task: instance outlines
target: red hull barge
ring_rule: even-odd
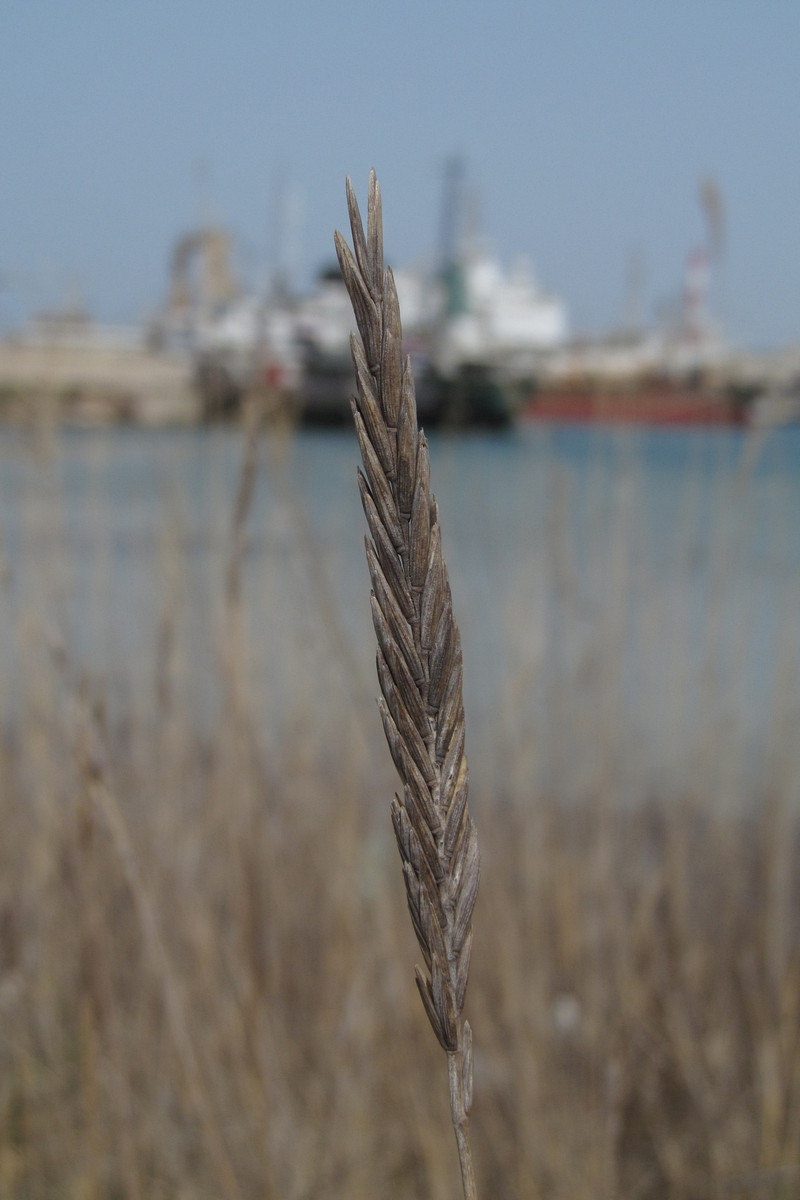
[[[586,379],[549,383],[536,387],[522,407],[521,416],[526,419],[574,423],[623,423],[661,425],[743,425],[747,419],[747,404],[733,389],[721,386],[665,379],[614,382]]]

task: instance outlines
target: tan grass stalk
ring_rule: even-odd
[[[347,195],[354,254],[337,230],[336,250],[360,331],[350,338],[359,394],[351,403],[364,469],[359,472],[359,487],[370,534],[365,543],[372,585],[371,606],[378,643],[377,665],[382,696],[379,707],[389,747],[404,787],[392,804],[392,819],[401,857],[412,923],[425,961],[425,970],[416,967],[416,979],[428,1019],[448,1057],[451,1111],[457,1141],[465,1198],[477,1198],[469,1135],[472,1088],[472,1037],[469,1023],[462,1018],[472,942],[471,919],[479,882],[479,854],[475,830],[467,808],[468,773],[465,753],[460,636],[453,615],[450,587],[442,554],[437,505],[431,492],[428,445],[417,423],[414,379],[409,358],[403,359],[400,314],[391,267],[384,270],[380,188],[371,171],[366,236],[349,177]]]
[[[231,1200],[243,1200],[243,1194],[204,1079],[178,975],[173,969],[150,890],[145,881],[122,808],[107,778],[106,764],[108,757],[103,732],[89,700],[83,699],[80,708],[81,735],[79,750],[81,772],[91,803],[106,824],[132,896],[143,938],[155,973],[160,982],[165,1010],[177,1057],[183,1072],[189,1099],[201,1125],[223,1195]]]

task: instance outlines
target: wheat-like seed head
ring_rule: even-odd
[[[467,983],[472,937],[471,919],[479,881],[479,854],[475,830],[467,808],[468,772],[465,753],[461,647],[442,550],[437,505],[431,492],[428,444],[417,424],[415,386],[409,357],[403,358],[400,313],[391,267],[384,270],[380,189],[374,173],[370,173],[367,230],[365,234],[352,184],[346,180],[354,253],[338,231],[335,236],[338,257],[360,332],[350,337],[358,394],[351,403],[363,464],[358,481],[370,535],[365,544],[372,586],[371,605],[378,645],[377,666],[382,695],[379,706],[389,748],[404,787],[392,804],[392,819],[402,861],[409,908],[426,969],[416,968],[417,982],[427,1015],[443,1048],[464,1058],[460,1084],[462,1111],[469,1112],[471,1087],[471,1036],[468,1024],[460,1021]]]

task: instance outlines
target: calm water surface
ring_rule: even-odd
[[[630,792],[688,790],[701,774],[704,788],[745,793],[762,786],[800,717],[800,427],[755,436],[734,430],[661,431],[642,429],[532,426],[504,435],[433,436],[432,474],[464,651],[468,734],[486,764],[513,753],[537,788],[580,794],[608,775]],[[224,644],[224,580],[232,549],[231,526],[244,452],[238,430],[115,431],[65,432],[43,443],[12,431],[0,432],[0,476],[2,701],[7,718],[24,694],[38,638],[59,643],[103,685],[113,705],[148,707],[163,655],[165,630],[173,632],[172,671],[183,702],[203,719],[212,718],[220,701],[215,680]],[[362,517],[355,482],[357,447],[349,431],[264,436],[243,564],[248,677],[267,729],[278,730],[311,703],[367,703],[375,690]]]

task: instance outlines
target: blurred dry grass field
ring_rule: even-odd
[[[246,551],[258,446],[245,437],[238,494],[221,496],[227,549],[205,606],[182,541],[167,528],[154,561],[162,601],[146,662],[131,663],[147,686],[115,693],[59,625],[70,568],[61,561],[57,487],[50,506],[31,508],[36,564],[23,589],[13,556],[0,561],[0,606],[13,654],[2,679],[6,716],[0,748],[0,1200],[212,1200],[309,1200],[328,1196],[444,1200],[458,1185],[441,1060],[413,983],[414,946],[387,808],[395,785],[371,699],[377,690],[349,641],[302,511],[294,511],[292,559],[251,564]],[[512,1200],[792,1200],[800,1193],[800,837],[794,663],[773,682],[759,788],[749,805],[724,803],[730,731],[724,720],[706,722],[694,785],[664,798],[619,788],[620,710],[600,712],[579,689],[549,695],[547,727],[529,729],[524,703],[530,662],[521,654],[518,675],[506,680],[487,766],[479,767],[488,728],[468,736],[484,865],[466,1010],[475,1033],[474,1147],[481,1195]],[[305,615],[296,675],[276,674],[281,736],[271,736],[252,667],[265,629],[281,637],[284,587]],[[213,722],[200,721],[186,696],[186,657],[210,656],[220,699]],[[609,755],[561,795],[581,721],[594,721]],[[612,694],[619,643],[612,613],[590,642],[592,669]],[[550,519],[551,569],[565,572],[564,605],[569,608],[569,544],[555,508]],[[544,625],[544,640],[564,636],[563,608]],[[628,530],[621,520],[610,541],[626,561]],[[785,613],[785,641],[794,647],[796,614]],[[45,459],[37,499],[55,484]],[[95,612],[106,616],[101,574]]]

